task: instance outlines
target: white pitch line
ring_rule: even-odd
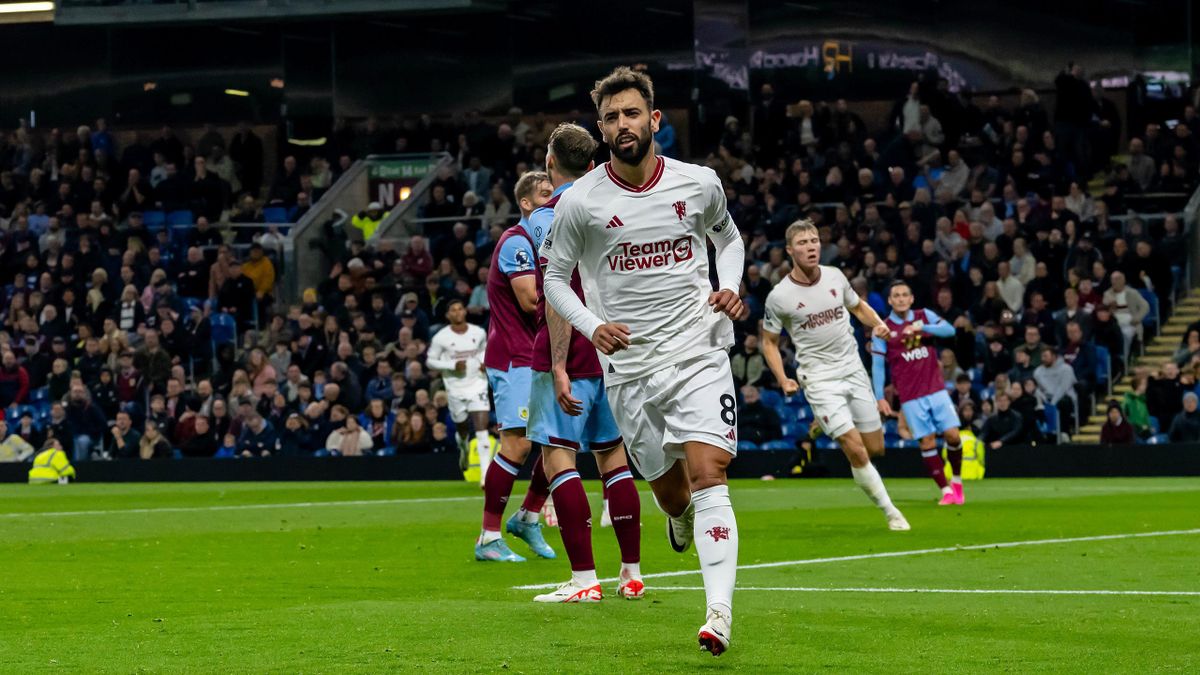
[[[458,497],[414,498],[371,500],[324,501],[260,504],[218,505],[208,506],[145,508],[102,510],[84,510],[76,511],[0,513],[0,518],[19,518],[30,517],[137,514],[225,511],[273,509],[280,508],[301,508],[325,506],[360,506],[431,503],[469,501],[478,501],[482,497],[476,496]]]
[[[761,569],[887,558],[903,557],[961,551],[993,549],[1068,543],[1112,540],[1180,535],[1200,534],[1200,528],[1195,529],[1101,535],[1078,537],[1020,541],[921,549],[785,561],[744,565],[738,565],[737,570]],[[645,574],[642,579],[675,577],[701,574],[699,569]],[[514,586],[513,590],[535,590],[557,588],[560,583]],[[615,577],[600,580],[604,582],[611,582],[619,580]]]
[[[931,594],[963,594],[1030,595],[1139,596],[1200,596],[1200,591],[1154,591],[1132,590],[1068,590],[1036,589],[965,589],[840,587],[830,588],[808,587],[747,587],[737,586],[735,591],[807,592],[862,593]],[[649,586],[646,590],[661,591],[704,591],[704,586],[672,587]]]

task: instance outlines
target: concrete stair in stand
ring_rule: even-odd
[[[1097,409],[1071,440],[1075,443],[1099,443],[1101,430],[1106,420],[1107,404],[1109,400],[1121,401],[1126,392],[1131,391],[1132,372],[1135,367],[1142,366],[1155,370],[1174,357],[1176,351],[1183,339],[1187,326],[1200,320],[1200,293],[1193,292],[1176,304],[1173,315],[1163,326],[1161,332],[1146,346],[1145,354],[1133,358],[1129,371],[1121,379],[1113,384],[1113,392],[1111,397],[1098,397]]]

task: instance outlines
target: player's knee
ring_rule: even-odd
[[[846,435],[841,440],[842,450],[852,466],[859,469],[869,463],[869,456],[866,448],[861,438],[854,437],[853,435]]]
[[[956,446],[960,444],[961,438],[958,429],[951,429],[946,431],[944,435],[945,441],[947,445]]]

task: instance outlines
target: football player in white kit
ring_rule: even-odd
[[[793,260],[793,270],[768,294],[762,330],[762,352],[767,363],[785,395],[791,395],[803,387],[816,421],[828,436],[837,440],[851,465],[854,480],[883,512],[890,530],[905,531],[911,529],[903,515],[893,504],[879,474],[870,461],[870,456],[881,454],[884,450],[882,425],[872,387],[860,357],[849,318],[851,313],[877,337],[890,337],[890,329],[874,310],[858,296],[843,273],[837,268],[819,265],[821,246],[817,229],[810,220],[801,220],[788,227],[786,234],[787,249]],[[803,384],[787,377],[779,347],[779,335],[785,328],[796,348],[797,377]]]
[[[552,231],[540,248],[547,263],[543,287],[548,303],[598,348],[611,410],[637,469],[650,484],[660,507],[666,512],[668,541],[680,553],[695,541],[706,593],[707,620],[697,633],[700,647],[717,656],[728,648],[739,536],[726,480],[726,468],[736,453],[736,399],[727,351],[733,344],[732,322],[743,310],[738,294],[744,263],[744,245],[728,214],[723,187],[713,170],[656,156],[652,140],[662,114],[653,108],[653,85],[646,75],[622,66],[597,83],[592,95],[613,160],[578,179],[556,204]],[[709,279],[707,241],[715,244],[719,289],[714,292]],[[570,288],[571,273],[577,264],[587,305]]]
[[[469,419],[481,449],[489,443],[488,430],[490,406],[487,377],[483,362],[487,341],[486,331],[480,327],[466,322],[467,312],[463,301],[456,299],[448,303],[445,315],[448,324],[436,333],[431,340],[427,356],[427,367],[440,371],[448,395],[449,407],[461,448],[467,447],[470,438]]]

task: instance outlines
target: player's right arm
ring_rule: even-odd
[[[872,359],[872,382],[878,410],[884,416],[893,416],[894,414],[884,394],[884,385],[886,378],[886,367],[885,356],[887,348],[887,343],[879,337],[873,337],[871,345]]]
[[[528,314],[535,314],[537,304],[537,293],[535,261],[535,252],[529,242],[523,237],[512,236],[507,239],[501,248],[497,262],[499,269],[507,278],[522,311]]]
[[[450,358],[443,339],[441,339],[443,335],[440,331],[431,341],[427,355],[426,364],[428,368],[433,369],[447,373],[456,372],[458,364]]]
[[[541,248],[540,255],[546,262],[543,287],[548,307],[553,309],[584,335],[589,337],[598,350],[608,356],[628,346],[630,333],[627,325],[615,323],[606,323],[585,306],[570,286],[571,275],[585,248],[584,228],[587,216],[583,209],[576,207],[569,189],[556,207],[551,236],[546,239]]]
[[[771,298],[768,298],[761,334],[761,350],[768,367],[785,395],[789,396],[797,392],[800,386],[795,380],[787,377],[779,347],[779,339],[782,328],[782,324],[774,307]]]

